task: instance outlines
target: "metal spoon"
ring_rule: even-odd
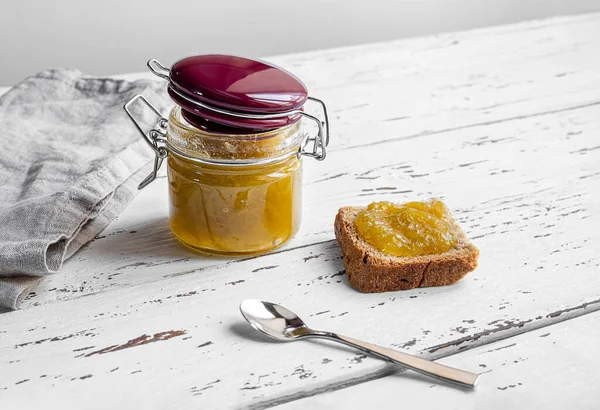
[[[338,342],[352,347],[380,358],[397,363],[420,373],[465,387],[474,388],[478,381],[479,374],[469,372],[442,365],[428,360],[340,335],[335,333],[312,330],[294,313],[282,306],[273,303],[255,300],[246,300],[240,304],[240,311],[245,318],[255,329],[272,338],[282,341],[294,341],[307,338],[320,338]]]

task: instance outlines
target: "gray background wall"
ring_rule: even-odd
[[[0,0],[0,86],[12,85],[26,76],[48,67],[73,67],[97,75],[144,71],[147,58],[154,57],[167,64],[187,55],[213,52],[238,54],[257,57],[421,35],[487,26],[558,15],[600,11],[600,0],[296,0],[91,0]]]

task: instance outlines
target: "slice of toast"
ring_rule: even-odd
[[[338,211],[335,221],[335,235],[342,250],[348,280],[352,287],[360,291],[369,293],[394,291],[422,287],[450,285],[461,279],[469,272],[477,268],[479,252],[478,248],[470,242],[460,227],[455,223],[456,229],[460,236],[458,242],[454,248],[444,253],[440,254],[411,257],[401,257],[385,254],[379,251],[366,242],[357,230],[354,222],[357,215],[365,207],[343,207]]]

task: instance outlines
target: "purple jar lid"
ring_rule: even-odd
[[[308,92],[305,86],[297,77],[285,70],[265,62],[235,56],[217,55],[202,55],[183,59],[173,64],[168,76],[169,82],[168,92],[172,99],[181,106],[186,120],[196,126],[216,132],[248,132],[265,131],[289,125],[299,120],[301,116],[298,112],[307,100]],[[270,118],[260,117],[269,114]]]

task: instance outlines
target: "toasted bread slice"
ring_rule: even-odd
[[[343,253],[347,277],[351,286],[360,291],[369,293],[394,291],[422,287],[450,285],[461,279],[469,272],[475,269],[478,263],[479,250],[468,239],[460,227],[456,223],[456,228],[460,235],[457,245],[452,249],[444,253],[440,254],[411,257],[399,257],[385,254],[374,248],[364,240],[356,228],[354,222],[357,215],[365,207],[344,207],[339,210],[335,220],[335,235]]]

